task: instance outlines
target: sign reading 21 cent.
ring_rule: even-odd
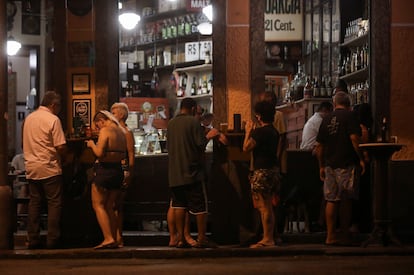
[[[265,36],[265,41],[269,42],[274,41],[295,41],[302,40],[303,33],[302,0],[261,0],[266,2],[265,7],[265,16],[264,20]]]

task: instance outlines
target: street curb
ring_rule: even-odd
[[[252,249],[229,246],[212,249],[181,249],[165,247],[126,247],[117,249],[99,250],[95,250],[92,248],[79,248],[47,250],[48,249],[30,250],[24,249],[6,250],[0,251],[0,259],[132,259],[136,258],[147,259],[168,259],[191,258],[212,258],[235,257],[269,257],[292,256],[307,256],[311,255],[328,256],[366,256],[393,255],[397,256],[414,255],[414,246],[383,247],[379,245],[375,245],[371,247],[328,247],[324,245],[306,244],[290,245],[267,248]]]

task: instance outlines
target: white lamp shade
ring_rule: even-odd
[[[209,22],[203,22],[205,23],[200,23],[197,27],[199,32],[200,32],[201,35],[211,35],[212,33],[212,24]]]
[[[120,23],[125,29],[130,30],[134,29],[140,20],[140,16],[136,14],[131,12],[127,12],[120,15],[119,14],[119,19]]]
[[[9,37],[7,41],[7,53],[9,56],[13,56],[17,54],[17,53],[21,47],[21,43],[20,43],[13,38],[11,37]]]

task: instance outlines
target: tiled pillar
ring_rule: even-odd
[[[250,0],[227,0],[226,31],[227,32],[226,41],[227,63],[226,62],[227,84],[227,99],[228,104],[227,113],[229,128],[233,130],[233,113],[241,113],[242,121],[251,119],[251,102],[250,79],[251,79],[250,62]]]

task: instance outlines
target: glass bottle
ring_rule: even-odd
[[[197,89],[197,87],[195,78],[194,76],[192,81],[191,88],[191,96],[192,96],[196,95]]]

